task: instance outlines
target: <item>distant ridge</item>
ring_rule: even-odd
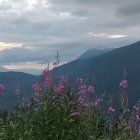
[[[0,67],[0,72],[6,72],[7,70],[7,69],[1,66]]]
[[[79,57],[78,60],[81,60],[90,58],[95,57],[102,54],[110,51],[114,49],[109,48],[111,49],[101,49],[93,48],[88,50]]]
[[[68,75],[70,77],[83,77],[87,81],[94,84],[96,88],[96,94],[100,95],[104,93],[104,91],[107,95],[117,97],[120,91],[118,86],[123,74],[124,66],[125,66],[127,74],[127,77],[129,82],[128,95],[131,100],[130,101],[131,103],[135,103],[139,98],[140,100],[140,41],[137,42],[120,48],[118,48],[113,50],[109,52],[104,53],[93,58],[86,59],[82,60],[76,60],[62,66],[58,69],[58,74],[60,74],[60,75],[64,73]]]
[[[22,97],[26,95],[30,95],[33,94],[32,85],[33,84],[39,79],[39,76],[35,76],[21,72],[0,72],[0,83],[5,85],[5,89],[4,93],[0,95],[0,108],[4,107],[5,108],[10,109],[17,103],[18,99],[17,95],[15,95],[15,90],[18,86],[21,90],[21,94],[20,96]]]
[[[21,72],[33,75],[35,75],[39,76],[42,72],[44,70],[38,69],[27,69],[29,68],[25,69],[7,69],[1,66],[0,67],[0,72],[13,72],[11,71],[16,72]]]
[[[28,69],[15,69],[11,71],[13,71],[22,72],[33,75],[39,75],[37,76],[41,75],[41,74],[43,70],[35,69],[30,69],[26,68]]]

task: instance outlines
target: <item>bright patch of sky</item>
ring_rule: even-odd
[[[0,42],[0,51],[7,49],[16,48],[21,48],[22,46],[22,44],[20,43],[12,43]]]
[[[110,39],[119,38],[123,38],[128,36],[128,35],[114,34],[110,34],[102,33],[98,34],[92,33],[90,33],[88,34],[94,37],[108,38]]]
[[[31,69],[44,70],[48,65],[49,64],[41,64],[35,61],[31,62],[23,62],[13,63],[9,65],[4,65],[3,67],[7,68],[8,69],[29,69],[33,68]],[[52,61],[51,63],[50,61],[49,66],[50,71],[52,69],[53,69],[54,66]],[[59,66],[60,66],[64,64],[68,62],[60,62]]]

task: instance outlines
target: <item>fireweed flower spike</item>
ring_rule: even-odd
[[[84,105],[86,103],[86,99],[85,95],[81,94],[80,95],[78,100],[81,105]]]
[[[124,80],[121,81],[119,86],[124,89],[126,89],[128,86],[128,81],[124,79]]]
[[[87,89],[87,92],[90,93],[94,93],[94,87],[90,85],[89,85]]]
[[[119,87],[121,88],[121,92],[120,97],[121,104],[123,111],[127,108],[128,100],[127,95],[127,91],[126,91],[128,86],[128,82],[125,78],[120,82]]]
[[[63,94],[65,86],[63,86],[65,85],[60,82],[60,84],[54,88],[54,91],[58,94],[60,95]]]
[[[45,89],[46,88],[50,88],[52,85],[52,80],[48,79],[47,79],[44,84]]]
[[[32,87],[35,92],[37,92],[41,90],[41,89],[38,83],[35,84],[34,83]]]
[[[80,85],[79,91],[80,89],[80,94],[85,94],[87,91],[87,86],[86,85],[82,85],[81,87]]]
[[[34,91],[35,95],[36,96],[40,96],[41,92],[41,88],[39,84],[40,83],[35,83],[37,84],[33,84],[32,87]]]
[[[1,84],[0,85],[0,93],[3,93],[5,89],[5,86]]]
[[[97,100],[96,98],[94,105],[99,105],[103,102],[103,98],[98,98]]]
[[[41,76],[45,78],[47,77],[49,72],[47,68],[42,72]]]

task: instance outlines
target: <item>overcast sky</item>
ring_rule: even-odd
[[[41,68],[45,67],[48,62],[52,62],[57,50],[60,50],[61,61],[65,62],[70,61],[76,58],[86,50],[90,48],[113,48],[120,47],[124,45],[132,43],[140,40],[140,0],[0,0],[0,65],[9,68],[24,68],[28,67],[37,68]]]

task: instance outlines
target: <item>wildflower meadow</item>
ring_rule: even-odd
[[[66,75],[62,75],[58,80],[54,81],[49,70],[45,69],[40,77],[39,81],[32,85],[33,95],[29,97],[23,97],[16,106],[13,111],[1,111],[0,122],[0,139],[3,140],[140,140],[140,102],[138,102],[130,109],[128,108],[127,95],[128,80],[125,78],[120,81],[119,87],[122,91],[117,95],[120,96],[119,106],[117,109],[113,103],[114,102],[106,101],[104,95],[98,97],[93,95],[96,93],[96,88],[94,85],[86,83],[83,78],[78,78],[73,82],[74,86],[68,85],[69,77]],[[0,93],[4,95],[4,90],[5,88],[3,84],[0,84]],[[15,93],[17,96],[21,94],[20,88],[16,88]]]

